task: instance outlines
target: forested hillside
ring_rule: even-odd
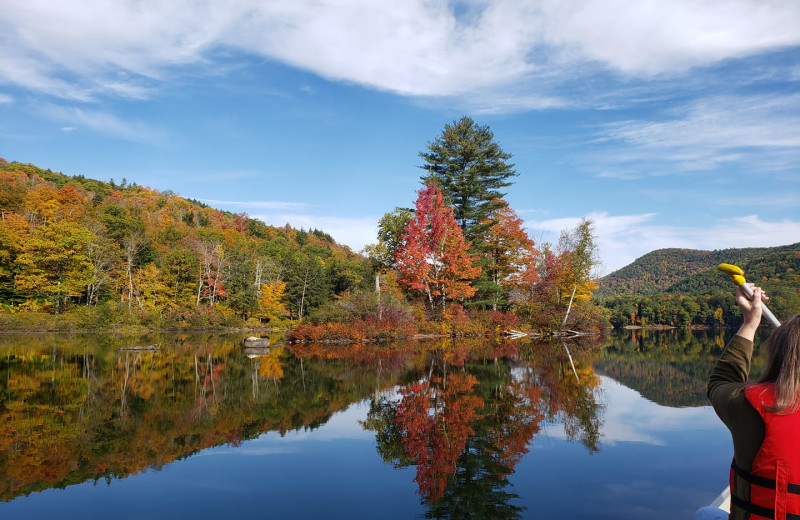
[[[378,222],[378,243],[367,246],[363,256],[337,244],[323,231],[271,227],[246,215],[220,211],[199,202],[122,181],[118,184],[62,174],[19,163],[0,162],[0,326],[10,329],[94,329],[129,325],[156,328],[240,327],[308,317],[302,324],[292,323],[295,341],[379,339],[419,333],[469,334],[492,333],[522,324],[545,331],[563,327],[568,307],[571,327],[597,330],[605,326],[603,314],[590,301],[597,284],[591,275],[598,260],[592,221],[584,217],[575,228],[562,230],[557,244],[534,244],[518,215],[503,198],[517,173],[507,161],[512,156],[494,142],[491,130],[466,116],[452,123],[420,154],[426,163],[413,209],[396,208]],[[62,327],[67,315],[76,319]]]
[[[651,252],[625,267],[601,279],[596,300],[609,310],[611,323],[615,325],[730,326],[738,324],[739,316],[733,296],[735,287],[728,277],[718,271],[717,267],[721,262],[737,265],[743,269],[747,280],[763,286],[771,297],[769,306],[780,319],[800,312],[800,243],[772,248],[748,248],[707,251],[679,249],[664,249]]]
[[[31,165],[0,161],[0,304],[6,314],[30,310],[56,314],[83,308],[79,314],[93,326],[132,322],[150,327],[220,326],[249,319],[273,322],[286,317],[298,318],[331,299],[333,295],[360,287],[370,281],[370,267],[366,260],[321,231],[271,227],[246,215],[224,212],[168,192],[164,193],[134,184],[106,182],[44,170]]]

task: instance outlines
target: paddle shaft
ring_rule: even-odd
[[[762,315],[767,318],[772,325],[777,328],[781,325],[779,321],[768,308],[762,300],[760,303],[762,308]],[[746,282],[739,286],[741,287],[746,295],[751,299],[753,298],[754,294],[751,288]]]

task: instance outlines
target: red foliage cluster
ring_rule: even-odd
[[[447,384],[437,378],[429,382],[414,383],[401,390],[403,398],[398,407],[395,422],[401,432],[404,449],[417,462],[417,473],[415,480],[419,486],[420,493],[424,498],[436,501],[443,495],[448,477],[456,472],[458,459],[474,431],[471,425],[473,421],[480,417],[479,411],[485,402],[471,391],[478,381],[472,374],[452,374],[447,377]]]
[[[301,323],[292,330],[290,337],[291,342],[326,342],[379,341],[402,339],[412,336],[416,331],[413,325],[386,321],[381,322],[362,320],[356,320],[349,323]]]
[[[520,324],[519,316],[515,313],[490,310],[487,313],[491,326],[496,329],[505,330],[516,328],[518,328]]]

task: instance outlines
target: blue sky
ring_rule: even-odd
[[[705,249],[783,245],[800,241],[800,2],[752,0],[602,0],[479,1],[395,0],[146,1],[138,0],[0,0],[0,156],[73,175],[132,182],[206,202],[216,208],[246,213],[269,224],[322,229],[357,251],[375,240],[377,219],[397,206],[411,206],[421,185],[420,152],[451,122],[465,115],[490,128],[519,173],[506,198],[537,241],[557,241],[559,231],[589,216],[595,223],[603,273],[608,274],[650,251],[665,247]]]

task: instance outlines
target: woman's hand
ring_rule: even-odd
[[[761,302],[769,299],[761,288],[749,283],[753,291],[753,295],[752,299],[747,296],[741,287],[738,287],[736,293],[736,301],[743,315],[743,322],[737,334],[751,341],[754,339],[755,332],[760,323],[762,315],[762,307]]]

